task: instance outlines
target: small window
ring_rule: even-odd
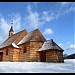
[[[6,55],[8,55],[8,49],[6,49]]]
[[[26,46],[24,46],[23,54],[24,53],[26,53]]]

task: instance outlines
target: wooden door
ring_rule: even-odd
[[[40,60],[41,62],[45,62],[46,60],[46,52],[40,52]]]
[[[3,61],[3,52],[0,52],[0,61]]]

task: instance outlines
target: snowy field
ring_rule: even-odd
[[[46,63],[42,62],[0,62],[0,73],[75,73],[75,59],[66,59],[64,63],[50,63],[44,62]]]

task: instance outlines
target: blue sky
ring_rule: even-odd
[[[33,30],[38,28],[47,40],[52,39],[61,47],[65,50],[64,52],[65,54],[65,52],[69,54],[74,53],[75,49],[74,38],[75,40],[75,35],[74,31],[75,27],[75,19],[74,21],[75,15],[75,8],[74,4],[75,2],[0,2],[0,45],[8,36],[8,32],[10,28],[12,22],[13,22],[13,26],[14,30],[15,33],[24,29],[25,29],[29,32]]]

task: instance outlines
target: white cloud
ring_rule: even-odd
[[[21,16],[17,14],[15,14],[12,16],[12,13],[10,17],[12,17],[11,19],[6,19],[2,16],[1,15],[0,22],[0,43],[1,43],[7,38],[9,34],[9,30],[11,26],[11,22],[13,21],[13,27],[15,32],[16,32],[21,29],[21,23],[20,25],[21,17]]]
[[[16,32],[21,29],[21,15],[19,14],[15,14],[15,16],[13,16],[13,23],[14,31]]]
[[[40,2],[33,2],[34,4],[38,4]]]
[[[61,2],[61,4],[67,4],[69,2]]]
[[[46,28],[44,32],[44,34],[53,34],[53,30],[49,28]]]
[[[50,40],[50,38],[46,38],[46,40]]]
[[[73,44],[71,44],[70,47],[71,48],[75,49],[75,45]]]
[[[59,4],[59,8],[60,6],[59,10],[58,10],[55,12],[51,12],[51,13],[48,11],[43,11],[42,20],[44,20],[46,22],[51,22],[52,20],[56,20],[60,17],[70,13],[71,12],[75,11],[75,7],[73,2],[58,2]],[[62,12],[62,13],[61,14],[61,12]]]
[[[21,27],[21,23],[20,25],[21,19],[21,18],[20,14],[11,14],[10,18],[11,16],[11,19],[6,19],[2,17],[1,17],[0,21],[1,29],[5,34],[8,32],[12,22],[13,22],[13,26],[14,30],[15,31],[19,30]]]
[[[5,20],[2,16],[0,19],[0,43],[1,43],[8,37],[9,31],[10,26],[7,20]]]
[[[70,12],[75,10],[75,8],[72,3],[71,7],[70,7],[63,9],[64,7],[59,8],[59,11],[50,13],[49,11],[42,11],[42,13],[37,12],[32,10],[32,9],[31,5],[28,5],[27,8],[28,12],[27,10],[28,14],[27,16],[26,14],[25,21],[25,26],[27,26],[27,28],[31,29],[35,29],[41,27],[41,26],[46,24],[47,22],[51,22],[52,20],[56,20],[60,17],[66,14],[70,13]],[[69,4],[67,2],[65,3],[59,2],[62,4]],[[70,4],[71,4],[71,3],[70,2]],[[62,12],[62,13],[61,14],[61,12]]]
[[[67,50],[75,50],[75,45],[74,44],[70,44],[68,48],[65,49]]]
[[[27,7],[29,13],[32,13],[31,6],[29,4]]]
[[[71,6],[73,7],[71,7],[68,9],[64,10],[64,14],[67,14],[73,11],[75,11],[75,7]]]
[[[64,44],[60,43],[57,45],[61,46]]]
[[[29,16],[27,18],[28,22],[29,20],[29,25],[35,28],[35,29],[38,28],[39,22],[39,17],[38,19],[39,15],[38,13],[34,13],[30,12]]]
[[[75,52],[75,44],[70,44],[65,50],[64,48],[64,53],[68,54],[69,55],[74,54]]]
[[[9,24],[8,24],[7,20],[6,20],[2,17],[1,16],[0,23],[0,27],[3,33],[7,34],[9,28]]]
[[[54,14],[52,12],[50,15],[48,11],[43,11],[43,14],[42,19],[48,22],[49,22],[54,19]]]
[[[27,6],[27,9],[28,15],[26,14],[25,20],[24,23],[26,27],[27,25],[27,28],[31,29],[35,29],[41,27],[41,26],[46,24],[47,22],[51,22],[51,21],[59,18],[60,17],[62,16],[60,15],[66,15],[64,14],[70,13],[70,12],[75,10],[75,5],[74,7],[73,2],[67,3],[69,2],[65,2],[63,3],[59,3],[64,5],[64,6],[59,8],[59,10],[62,10],[56,13],[56,12],[49,13],[51,12],[47,11],[43,11],[41,15],[39,12],[33,11],[30,5]],[[13,22],[14,31],[16,32],[21,29],[21,15],[17,13],[13,14],[14,15],[10,14],[11,18],[12,19],[7,20],[9,19],[6,20],[3,16],[2,18],[2,15],[0,15],[0,37],[1,35],[0,39],[1,38],[7,37],[5,36],[8,35],[8,32],[10,28],[11,22]],[[49,28],[45,30],[44,34],[52,34],[53,33],[52,29]],[[71,6],[67,8],[63,7],[67,5],[67,4],[70,5],[71,3]],[[35,4],[37,4],[36,1]],[[2,31],[2,35],[1,33]],[[66,9],[63,9],[64,8]]]
[[[29,29],[32,29],[30,28],[34,29],[38,28],[45,24],[46,23],[51,21],[57,17],[56,14],[52,13],[49,13],[49,11],[43,11],[41,15],[39,12],[37,12],[32,10],[31,5],[28,5],[27,7],[28,13],[25,18],[25,26],[28,26]]]
[[[25,18],[25,22],[26,20],[25,25],[26,25],[30,28],[34,29],[38,28],[45,23],[44,21],[40,19],[40,16],[38,12],[33,12],[31,6],[29,5],[27,6],[28,12],[28,14]]]
[[[58,18],[67,14],[68,15],[70,13],[75,11],[75,3],[73,2],[58,2],[57,5],[58,3],[59,10],[57,12],[56,10],[55,17],[56,15],[55,19],[59,19]],[[62,13],[61,14],[61,12],[62,12]]]
[[[60,2],[61,6],[65,6],[71,4],[73,2]]]

